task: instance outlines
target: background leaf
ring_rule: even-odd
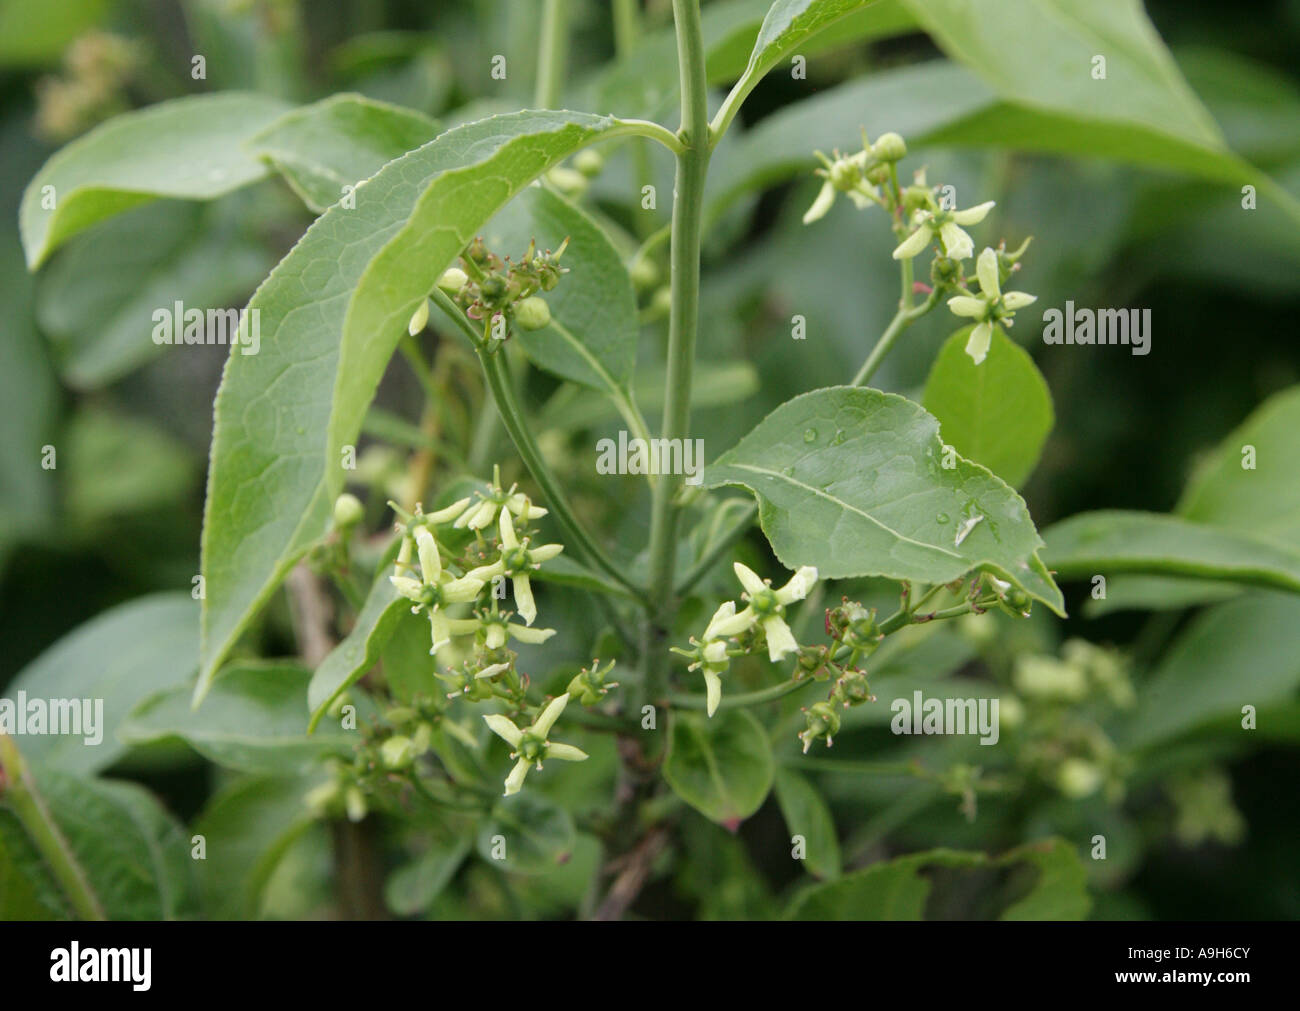
[[[676,794],[707,817],[733,830],[759,808],[772,786],[774,766],[766,733],[751,713],[739,708],[722,709],[710,719],[699,713],[675,711],[672,716],[668,752],[663,765],[664,778]]]
[[[833,878],[839,876],[841,869],[840,849],[833,818],[820,792],[802,776],[788,769],[782,768],[776,770],[774,785],[776,796],[789,834],[803,836],[806,844],[806,855],[802,866],[816,878]]]

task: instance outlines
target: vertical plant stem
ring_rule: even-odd
[[[682,121],[678,136],[684,148],[677,156],[670,253],[672,293],[662,437],[671,440],[686,440],[689,431],[691,390],[698,325],[700,254],[703,198],[710,148],[704,51],[698,0],[673,0],[681,83]],[[666,642],[677,600],[673,588],[678,509],[673,500],[683,481],[680,474],[662,474],[653,491],[650,529],[648,587],[652,609],[643,629],[641,704],[655,704],[665,696],[667,684]]]
[[[564,65],[567,54],[568,0],[544,0],[539,42],[537,77],[535,91],[535,107],[541,109],[553,108],[558,102],[564,83]]]

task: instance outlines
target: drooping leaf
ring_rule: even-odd
[[[1127,610],[1175,610],[1226,600],[1244,591],[1245,587],[1234,583],[1207,580],[1189,576],[1167,576],[1128,574],[1106,579],[1105,596],[1092,597],[1084,603],[1084,613],[1089,617]]]
[[[1129,572],[1185,576],[1300,592],[1300,553],[1268,541],[1167,515],[1123,510],[1109,510],[1080,514],[1054,525],[1045,532],[1047,564],[1066,578]]]
[[[162,692],[135,708],[120,731],[125,741],[138,745],[178,737],[215,764],[246,772],[288,775],[310,767],[324,756],[350,754],[356,737],[331,724],[310,738],[305,731],[303,714],[310,673],[291,663],[264,662],[235,664],[225,669],[213,685],[206,706],[198,713],[191,706],[189,685]]]
[[[560,263],[568,269],[556,289],[543,294],[551,313],[552,324],[533,332],[520,330],[516,337],[534,363],[556,375],[618,398],[625,398],[634,367],[640,328],[632,283],[615,245],[586,213],[549,190],[531,186],[495,217],[483,232],[488,248],[517,260],[534,239],[539,249],[557,249],[566,238],[570,241]]]
[[[421,854],[409,863],[395,870],[385,882],[385,899],[389,908],[398,915],[411,916],[424,912],[430,907],[454,876],[472,847],[473,841],[469,836],[454,840],[431,842]]]
[[[1060,838],[1026,844],[995,858],[983,853],[940,849],[909,855],[880,863],[804,890],[795,898],[785,916],[792,920],[921,920],[933,885],[920,873],[928,867],[961,869],[990,867],[1001,868],[1028,863],[1034,874],[1031,885],[1013,890],[998,919],[1007,920],[1050,920],[1083,919],[1091,905],[1086,890],[1086,872],[1074,848]]]
[[[337,94],[321,101],[289,112],[274,121],[246,142],[250,151],[270,161],[313,212],[319,212],[339,201],[347,190],[375,174],[386,163],[431,141],[437,134],[437,123],[416,111],[352,94]]]
[[[30,699],[59,700],[90,701],[92,708],[102,705],[102,722],[95,728],[102,741],[92,746],[82,734],[46,734],[21,738],[22,753],[34,763],[72,773],[91,774],[109,767],[124,754],[128,747],[118,736],[118,730],[136,704],[155,692],[188,684],[194,675],[198,630],[198,604],[186,593],[165,593],[143,597],[109,609],[62,638],[25,667],[5,691],[6,698],[16,699],[20,690]]]
[[[1293,638],[1283,632],[1300,624],[1300,598],[1290,594],[1254,593],[1213,606],[1200,614],[1182,632],[1139,691],[1138,704],[1126,726],[1125,741],[1139,747],[1153,747],[1216,719],[1242,719],[1242,706],[1263,707],[1293,699],[1300,682],[1300,657],[1295,650]]]
[[[995,328],[986,359],[977,366],[964,349],[972,327],[962,327],[944,345],[932,366],[923,397],[923,406],[938,419],[942,438],[966,458],[985,466],[1012,486],[1022,485],[1034,468],[1054,420],[1051,396],[1046,383],[1029,354]]]
[[[313,822],[302,800],[311,782],[303,777],[249,776],[237,779],[212,797],[194,825],[194,833],[204,838],[205,858],[196,862],[207,917],[213,919],[257,919],[266,885],[284,853]]]
[[[806,848],[803,865],[814,877],[825,879],[837,877],[841,869],[840,849],[833,819],[824,799],[812,784],[798,773],[783,768],[777,770],[774,783],[776,795],[789,835],[802,837]]]
[[[526,790],[496,802],[490,819],[484,823],[477,836],[478,853],[493,866],[521,874],[543,874],[554,870],[567,860],[575,845],[576,833],[569,812],[553,801],[533,790]]]
[[[774,765],[766,733],[752,714],[741,708],[722,709],[710,719],[699,713],[679,711],[673,713],[668,750],[663,767],[664,778],[676,794],[707,817],[734,830],[740,822],[754,813],[766,798],[774,779]]]
[[[461,126],[386,166],[356,191],[355,209],[336,204],[320,217],[256,293],[246,314],[260,313],[261,353],[231,355],[218,396],[203,540],[203,569],[206,577],[201,668],[196,698],[201,699],[225,653],[305,549],[324,532],[332,503],[344,481],[341,452],[354,441],[375,388],[413,312],[444,270],[496,212],[538,175],[585,144],[625,132],[617,120],[571,113],[521,112]]]
[[[760,504],[760,523],[778,558],[789,568],[814,564],[823,578],[877,576],[934,583],[947,583],[977,569],[992,572],[1062,614],[1062,596],[1037,553],[1042,544],[1022,499],[996,476],[944,448],[935,418],[903,397],[863,388],[833,387],[799,395],[777,409],[705,471],[705,486],[740,485],[756,493]]]
[[[81,230],[122,211],[157,198],[206,200],[217,197],[264,177],[267,167],[244,149],[242,143],[289,108],[284,103],[264,95],[230,92],[177,99],[111,119],[53,155],[27,186],[20,211],[20,228],[29,269],[39,267],[57,247]]]

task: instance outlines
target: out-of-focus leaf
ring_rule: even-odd
[[[566,861],[574,846],[576,837],[572,819],[566,810],[533,790],[525,790],[510,797],[499,800],[494,807],[491,818],[481,828],[477,837],[478,854],[493,866],[521,874],[541,874],[550,872]]]
[[[321,719],[337,698],[369,670],[376,662],[382,649],[393,633],[404,612],[409,610],[410,602],[398,594],[385,572],[373,585],[351,631],[322,661],[311,678],[307,693],[307,704],[310,715],[309,732],[314,732]]]
[[[122,738],[131,744],[142,744],[179,737],[207,759],[223,766],[247,772],[285,775],[307,769],[324,756],[349,754],[356,740],[351,733],[329,724],[314,736],[306,736],[303,715],[310,672],[290,663],[262,662],[233,664],[214,682],[208,702],[199,713],[192,709],[188,684],[159,694],[136,707],[120,730]]]
[[[385,897],[388,907],[398,915],[413,916],[427,910],[454,876],[472,847],[472,840],[466,836],[457,840],[445,842],[434,841],[415,859],[394,871],[385,882]]]
[[[1107,579],[1105,597],[1091,598],[1085,602],[1084,613],[1090,617],[1126,610],[1176,610],[1229,599],[1243,592],[1244,587],[1235,584],[1188,577],[1180,577],[1130,574]]]
[[[224,93],[180,98],[114,118],[67,145],[47,161],[25,190],[20,211],[20,227],[29,269],[39,267],[57,247],[92,224],[155,198],[210,200],[262,178],[267,168],[243,148],[242,142],[286,110],[284,103],[260,94]]]
[[[110,6],[107,0],[66,0],[53,4],[34,3],[29,0],[1,0],[0,5],[0,65],[22,67],[47,65],[55,62],[68,44],[78,36],[100,23]]]
[[[774,766],[766,733],[753,715],[742,708],[722,709],[710,719],[699,713],[678,711],[673,714],[667,755],[663,767],[664,778],[676,794],[707,817],[733,830],[759,808],[772,786]]]
[[[742,485],[758,495],[760,523],[778,558],[789,568],[815,564],[823,578],[878,576],[935,583],[947,583],[974,570],[990,571],[1062,614],[1062,596],[1037,554],[1042,544],[1022,499],[995,475],[953,453],[951,469],[944,466],[945,451],[935,418],[904,397],[863,388],[833,387],[798,396],[781,406],[706,470],[705,486]]]
[[[102,705],[102,721],[94,728],[101,741],[92,746],[83,734],[49,734],[20,738],[23,754],[38,764],[70,773],[93,774],[110,766],[127,751],[117,732],[136,703],[158,691],[190,683],[197,664],[198,604],[186,593],[163,593],[140,598],[107,610],[62,638],[21,670],[4,695],[15,700],[21,690],[30,699],[58,699]]]
[[[977,366],[964,348],[973,326],[959,329],[944,345],[934,363],[923,394],[923,406],[940,421],[940,435],[963,456],[990,469],[1013,487],[1022,485],[1034,468],[1054,421],[1051,397],[1046,383],[1029,354],[995,328],[986,359]]]
[[[790,836],[802,836],[806,850],[802,864],[815,878],[833,878],[839,875],[841,867],[840,849],[833,819],[824,799],[805,778],[788,769],[778,769],[775,778],[775,793]]]
[[[751,362],[697,362],[692,382],[692,407],[696,409],[733,404],[753,396],[759,389],[758,373]],[[540,414],[540,424],[547,427],[571,430],[617,419],[619,415],[616,407],[611,401],[586,395],[567,386],[557,392],[546,404]],[[638,369],[632,383],[634,401],[646,412],[663,410],[666,369],[646,366]]]

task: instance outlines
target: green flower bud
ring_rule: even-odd
[[[314,817],[322,818],[328,815],[338,799],[340,794],[340,786],[337,780],[332,778],[307,792],[304,797],[305,805]]]
[[[433,727],[427,722],[421,722],[417,727],[412,740],[414,753],[418,756],[423,754],[430,749],[432,741]]]
[[[336,527],[342,529],[348,529],[360,523],[364,516],[364,507],[358,498],[349,493],[344,493],[337,498],[333,509],[333,520]]]
[[[652,298],[651,307],[656,314],[662,315],[666,315],[670,312],[672,303],[672,295],[671,290],[667,285],[658,289]]]
[[[548,325],[551,320],[550,310],[545,300],[537,296],[531,296],[520,301],[515,308],[515,320],[523,329],[531,331],[540,329]]]
[[[468,276],[461,268],[453,267],[444,271],[437,281],[437,287],[450,295],[458,293],[468,281]]]
[[[900,135],[894,132],[888,132],[881,135],[871,147],[871,152],[874,157],[885,162],[897,162],[904,158],[907,153],[906,143]]]
[[[867,677],[863,671],[850,670],[845,672],[837,680],[832,692],[832,697],[846,707],[859,705],[869,701],[873,698],[871,694]]]
[[[632,263],[629,269],[630,277],[635,288],[640,294],[652,289],[659,283],[661,274],[660,270],[653,260],[643,257],[638,257]]]
[[[903,190],[903,204],[905,212],[909,216],[918,210],[931,209],[934,203],[933,193],[928,187],[921,185],[910,185]]]
[[[586,178],[593,178],[603,170],[605,163],[604,157],[598,152],[589,148],[579,152],[573,159],[573,167]]]
[[[400,725],[412,721],[417,714],[413,708],[406,706],[397,706],[386,711],[385,716],[385,720],[394,725]]]
[[[345,791],[345,806],[348,819],[354,823],[363,820],[368,812],[368,806],[364,795],[358,786],[352,785]]]
[[[1056,784],[1059,790],[1069,798],[1081,798],[1092,794],[1101,786],[1103,777],[1101,771],[1095,764],[1079,758],[1070,758],[1063,761],[1057,771]]]
[[[874,185],[879,186],[888,182],[891,176],[889,164],[884,163],[873,165],[865,174],[867,181]]]
[[[573,198],[581,196],[585,191],[588,185],[588,177],[581,172],[558,165],[547,173],[548,180],[564,195]]]
[[[403,735],[394,735],[383,742],[380,748],[382,762],[387,769],[398,770],[404,768],[411,763],[415,755],[413,742],[410,738]]]

